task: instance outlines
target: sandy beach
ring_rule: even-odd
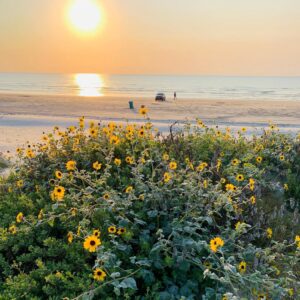
[[[199,117],[208,124],[235,127],[261,128],[267,126],[270,121],[279,125],[283,131],[300,131],[300,101],[289,101],[221,100],[187,99],[169,100],[165,102],[157,102],[149,98],[111,97],[106,96],[98,97],[60,96],[13,94],[0,94],[0,152],[12,151],[17,147],[22,145],[28,141],[34,142],[38,141],[42,133],[50,130],[56,125],[63,127],[76,123],[78,117],[83,115],[88,119],[106,122],[111,120],[119,122],[143,122],[143,117],[139,115],[138,110],[141,105],[146,105],[149,109],[149,116],[154,124],[162,131],[167,130],[169,125],[177,121],[194,120]],[[135,109],[130,111],[128,104],[128,100],[133,100]]]

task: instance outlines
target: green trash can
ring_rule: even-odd
[[[130,109],[134,109],[134,104],[132,100],[130,101],[129,102],[129,107]]]

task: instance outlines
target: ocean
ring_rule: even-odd
[[[270,100],[300,100],[300,77],[260,77],[214,76],[176,75],[113,75],[91,74],[52,74],[30,73],[0,73],[0,93],[7,93],[61,95],[98,96],[109,96],[154,97],[157,92],[164,92],[168,98],[173,97],[173,93],[176,91],[178,98],[215,99]]]

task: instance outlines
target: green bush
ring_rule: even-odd
[[[151,123],[147,122],[141,127],[134,125],[121,126],[111,123],[107,126],[91,124],[85,132],[83,117],[78,128],[70,127],[65,132],[55,128],[53,133],[44,136],[42,143],[18,150],[20,161],[8,179],[2,181],[0,196],[0,299],[228,299],[296,299],[299,286],[299,270],[300,238],[296,237],[299,230],[299,215],[296,203],[299,199],[296,181],[299,175],[299,139],[277,133],[273,126],[261,136],[247,138],[242,131],[233,136],[228,129],[224,132],[206,127],[199,120],[197,126],[186,125],[183,131],[171,133],[164,137],[152,129]]]

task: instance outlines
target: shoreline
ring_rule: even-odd
[[[273,100],[262,101],[256,100],[192,99],[185,99],[171,100],[164,102],[155,102],[152,98],[138,97],[114,97],[106,96],[94,97],[42,95],[8,94],[0,93],[0,152],[11,151],[29,141],[38,142],[43,132],[48,132],[56,125],[63,128],[77,123],[79,117],[84,115],[87,120],[101,121],[105,123],[110,121],[121,122],[131,122],[142,123],[144,119],[138,112],[141,105],[146,105],[149,110],[149,116],[155,127],[162,131],[168,131],[170,125],[176,122],[183,123],[187,121],[194,122],[197,117],[210,126],[217,125],[221,128],[230,127],[234,129],[242,127],[248,127],[250,132],[257,132],[263,128],[267,127],[270,122],[277,124],[282,131],[294,133],[300,131],[300,101],[294,100],[285,101]],[[128,104],[128,100],[134,100],[135,110],[130,110]]]

